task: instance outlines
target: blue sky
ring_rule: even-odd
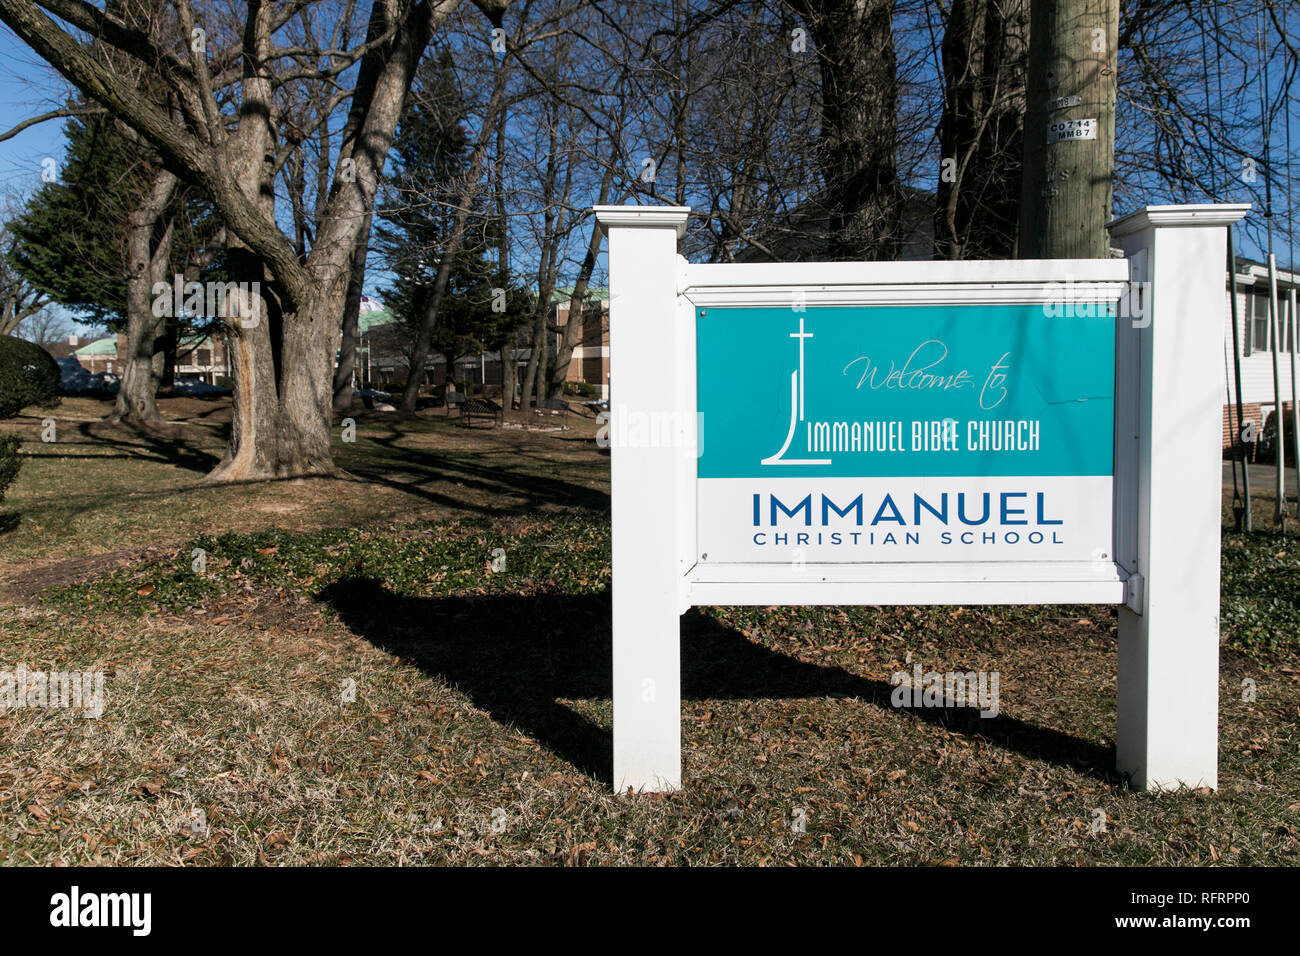
[[[18,41],[7,28],[0,27],[0,128],[6,131],[29,117],[60,107],[66,86],[58,75],[24,44]],[[40,184],[41,160],[49,155],[60,161],[62,154],[62,120],[55,120],[29,128],[12,139],[0,144],[0,191],[28,191]]]
[[[0,131],[6,132],[25,119],[62,107],[66,85],[60,76],[5,27],[0,26]],[[63,151],[62,120],[52,120],[28,128],[0,145],[0,196],[26,196],[41,184],[42,161],[49,157],[61,166]],[[82,334],[94,331],[93,327],[73,322]]]

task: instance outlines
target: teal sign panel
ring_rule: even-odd
[[[1113,470],[1115,316],[1113,304],[1073,304],[1057,309],[1041,305],[968,305],[697,309],[698,409],[702,418],[699,478],[961,476],[1109,476]]]

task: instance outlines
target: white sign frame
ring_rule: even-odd
[[[1225,228],[1245,214],[1249,205],[1152,206],[1110,224],[1127,258],[1095,260],[690,265],[675,252],[689,208],[596,206],[595,217],[609,239],[614,753],[614,790],[672,790],[680,787],[680,615],[693,605],[1086,603],[1121,605],[1118,764],[1135,787],[1217,786],[1217,738],[1222,285],[1226,256]],[[1127,295],[1140,311],[1122,310],[1117,321],[1113,560],[1078,562],[977,562],[772,565],[699,562],[696,537],[696,314],[701,307],[789,306],[797,290],[805,307],[833,305],[1057,304],[1068,282],[1076,301],[1113,301]],[[669,440],[631,441],[618,423],[640,422],[642,431]]]
[[[1068,288],[1077,302],[1116,302],[1128,291],[1128,264],[1122,260],[1000,261],[691,265],[678,257],[679,320],[683,325],[677,359],[692,387],[697,379],[695,321],[697,309],[736,306],[789,308],[794,289],[807,309],[823,306],[1059,305]],[[682,466],[684,525],[679,565],[683,570],[681,610],[693,605],[762,605],[1122,603],[1128,574],[1113,561],[1052,562],[1050,566],[1030,561],[973,561],[804,564],[796,578],[789,569],[765,563],[712,564],[698,561],[695,458],[686,454]],[[688,435],[685,447],[695,449],[698,436]],[[687,415],[687,427],[697,427],[698,419]]]

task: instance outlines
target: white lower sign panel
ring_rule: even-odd
[[[1112,559],[1112,478],[1108,476],[1053,476],[1049,477],[938,477],[702,478],[698,480],[699,560],[708,563],[1003,561],[1103,561]]]

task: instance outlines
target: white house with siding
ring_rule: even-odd
[[[1241,357],[1241,386],[1244,420],[1260,427],[1275,408],[1271,324],[1269,320],[1269,271],[1266,264],[1238,258],[1236,262],[1237,342]],[[1293,339],[1296,334],[1296,317],[1292,304],[1295,290],[1300,289],[1300,274],[1278,268],[1277,275],[1279,310],[1280,350],[1278,356],[1278,379],[1285,418],[1285,430],[1289,433],[1292,396],[1292,349],[1300,344]],[[1223,431],[1225,448],[1232,443],[1227,406],[1236,402],[1235,372],[1231,360],[1234,349],[1231,302],[1230,279],[1225,296],[1224,347],[1226,380]],[[1235,406],[1232,411],[1232,423],[1236,424]]]

